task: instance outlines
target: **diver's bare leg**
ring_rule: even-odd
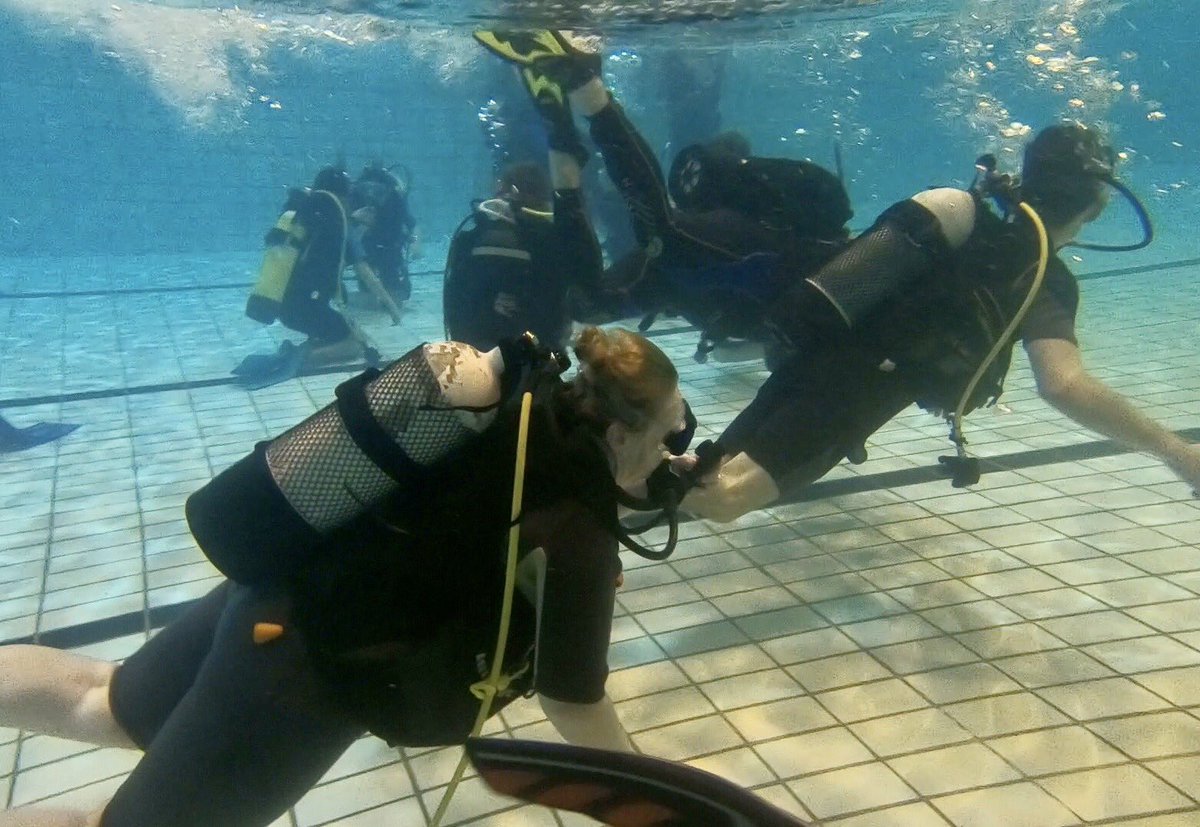
[[[42,809],[35,807],[27,807],[0,813],[0,827],[99,827],[102,810],[90,814],[86,812],[71,810]]]
[[[48,647],[29,645],[0,646],[0,725],[110,747],[137,748],[114,718],[109,701],[109,686],[117,665]]]
[[[600,78],[593,78],[577,89],[569,91],[570,102],[573,109],[586,117],[590,117],[598,113],[608,105],[610,98],[609,93]]]
[[[780,498],[781,492],[773,477],[745,453],[738,453],[723,462],[719,468],[701,481],[699,485],[689,491],[680,504],[680,508],[694,516],[719,522],[730,522],[751,511],[766,507]]]

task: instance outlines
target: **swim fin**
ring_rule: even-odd
[[[76,430],[80,425],[76,424],[40,422],[24,428],[19,428],[0,417],[0,453],[10,453],[28,449],[57,440]]]
[[[472,34],[478,42],[494,54],[509,62],[522,67],[522,78],[534,99],[540,103],[548,98],[561,106],[565,101],[565,94],[582,86],[591,79],[600,75],[601,55],[572,42],[570,30],[506,30],[500,31],[478,30]]]
[[[638,827],[649,824],[676,827],[741,827],[807,827],[804,822],[736,784],[703,770],[646,756],[567,745],[509,739],[469,738],[464,749],[484,782],[494,791],[533,803],[583,813],[602,823],[619,827]]]
[[[476,41],[493,53],[505,60],[523,66],[528,66],[541,59],[566,56],[570,53],[561,34],[555,30],[537,30],[531,31],[509,30],[478,30],[472,33]]]
[[[282,350],[282,345],[281,350],[270,354],[252,354],[247,356],[235,367],[230,371],[232,375],[239,376],[257,374],[269,369],[278,359]]]
[[[237,377],[234,382],[236,386],[249,390],[262,389],[291,379],[298,375],[305,365],[308,348],[284,341],[277,354],[249,356],[235,370]]]

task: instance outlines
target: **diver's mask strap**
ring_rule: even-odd
[[[1117,191],[1131,206],[1138,217],[1143,234],[1142,240],[1134,244],[1122,245],[1107,245],[1073,241],[1065,245],[1081,249],[1108,252],[1123,252],[1139,250],[1146,247],[1152,242],[1154,235],[1152,223],[1147,210],[1139,198],[1125,185],[1110,175],[1101,176],[1102,181]]]

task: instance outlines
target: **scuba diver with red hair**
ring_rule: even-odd
[[[632,748],[605,690],[615,593],[622,575],[617,543],[657,560],[670,553],[677,538],[672,488],[641,490],[649,480],[671,477],[664,454],[684,451],[691,434],[676,370],[661,350],[637,333],[588,327],[574,341],[580,370],[564,381],[565,360],[526,337],[484,352],[454,341],[419,346],[381,371],[371,370],[340,385],[333,403],[234,463],[189,498],[185,512],[198,545],[228,578],[119,665],[43,646],[13,645],[0,648],[0,724],[102,745],[144,750],[142,758],[104,806],[94,813],[28,808],[0,814],[0,825],[142,827],[266,827],[292,807],[360,736],[369,731],[395,745],[461,744],[487,717],[522,696],[537,695],[549,720],[568,742],[617,750]],[[667,547],[654,551],[638,544],[617,519],[620,505],[643,511],[666,507],[671,527]]]

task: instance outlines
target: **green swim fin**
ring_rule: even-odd
[[[476,40],[494,54],[521,67],[523,80],[536,102],[564,105],[566,93],[577,89],[601,73],[602,55],[581,41],[573,39],[571,30],[497,31],[480,30],[473,33]]]

